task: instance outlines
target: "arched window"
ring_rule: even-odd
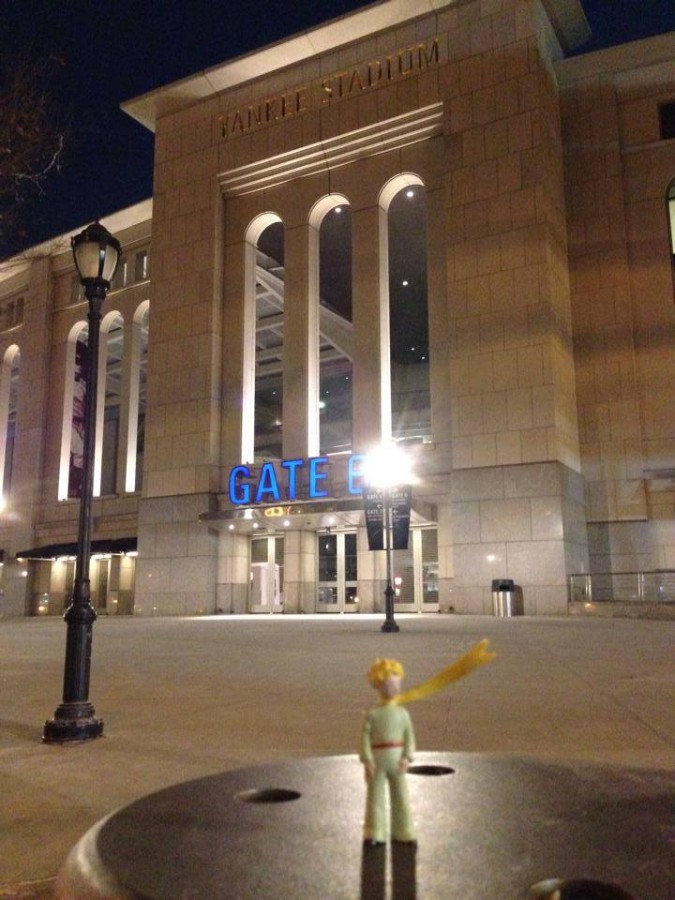
[[[386,184],[380,195],[380,204],[386,215],[386,279],[389,315],[389,357],[391,393],[391,434],[393,439],[416,443],[431,440],[429,340],[427,282],[426,196],[423,183],[417,175],[407,174],[396,177]]]
[[[122,317],[118,312],[110,312],[101,321],[100,368],[101,376],[98,381],[97,416],[94,471],[94,496],[111,495],[117,493],[117,472],[120,418],[122,391],[122,374],[124,342],[124,325]]]
[[[257,217],[247,229],[246,292],[246,305],[242,425],[242,460],[248,462],[258,459],[277,458],[282,454],[284,315],[284,232],[282,222],[276,214],[270,213]]]
[[[0,421],[4,427],[4,434],[3,439],[0,443],[0,472],[2,472],[2,492],[0,498],[0,509],[5,509],[9,501],[11,486],[15,443],[19,380],[20,354],[18,346],[12,345],[5,353],[2,363],[2,369],[0,379]]]
[[[125,479],[125,490],[129,492],[141,490],[142,484],[147,387],[147,357],[149,330],[149,301],[145,301],[136,309],[132,329],[131,354],[132,354],[129,393],[129,414]]]
[[[316,404],[318,424],[318,442],[309,448],[311,454],[326,454],[352,451],[352,370],[353,348],[352,291],[352,238],[351,209],[346,198],[340,195],[329,195],[317,203],[310,214],[310,275],[312,287],[310,294],[311,313],[316,318],[317,352],[315,357],[318,370],[318,389],[309,402]]]

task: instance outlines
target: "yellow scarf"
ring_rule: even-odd
[[[477,668],[490,662],[495,658],[496,654],[488,650],[489,643],[488,639],[483,639],[458,660],[442,670],[433,677],[414,688],[401,694],[393,701],[399,704],[412,702],[429,696],[470,673]]]

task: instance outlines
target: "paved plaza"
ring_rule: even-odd
[[[498,659],[451,688],[411,707],[420,749],[496,753],[675,770],[675,621],[562,618],[552,619],[439,616],[400,617],[401,633],[381,634],[381,617],[223,617],[180,619],[100,618],[95,625],[90,699],[105,723],[104,738],[79,746],[42,745],[41,726],[60,703],[66,628],[60,619],[0,620],[0,897],[48,896],[23,892],[19,885],[53,878],[69,848],[97,819],[148,793],[181,781],[236,768],[297,757],[355,753],[362,710],[374,699],[364,674],[373,658],[384,655],[399,657],[406,669],[406,685],[410,688],[453,661],[481,638],[489,638]]]

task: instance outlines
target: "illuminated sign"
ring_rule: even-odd
[[[238,506],[244,505],[275,504],[275,509],[280,509],[283,501],[329,498],[333,496],[333,488],[330,476],[331,463],[328,457],[322,456],[307,459],[299,458],[264,463],[259,467],[242,464],[231,468],[228,483],[228,496],[231,503]],[[362,478],[361,467],[365,457],[361,455],[353,455],[348,458],[346,476],[346,489],[349,495],[360,496],[362,491]]]
[[[290,515],[291,511],[291,506],[275,506],[271,507],[265,508],[264,513],[265,516],[271,518],[282,517]]]
[[[381,56],[313,82],[290,89],[284,93],[265,98],[249,106],[233,109],[218,117],[218,125],[221,137],[225,139],[247,133],[269,125],[305,114],[315,108],[320,108],[423,72],[439,63],[439,42],[437,38],[422,43],[418,43],[386,55]]]

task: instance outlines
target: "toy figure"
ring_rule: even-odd
[[[459,659],[417,687],[401,694],[401,682],[405,674],[401,663],[392,659],[377,659],[369,669],[367,678],[380,695],[379,705],[367,711],[364,717],[361,734],[360,759],[364,766],[367,786],[366,812],[364,826],[364,845],[378,847],[386,842],[388,831],[386,796],[388,787],[390,803],[391,841],[416,845],[416,835],[409,804],[406,774],[415,752],[415,739],[411,718],[402,704],[425,698],[469,674],[477,668],[493,660],[496,655],[488,650],[489,642],[483,639]]]
[[[367,785],[366,814],[364,828],[364,843],[369,846],[377,846],[385,843],[387,836],[386,793],[388,784],[390,800],[391,840],[398,842],[414,843],[416,837],[409,806],[406,773],[415,751],[415,738],[411,719],[407,710],[395,702],[400,692],[404,671],[401,663],[391,659],[378,659],[369,670],[367,678],[380,695],[380,703],[365,714],[362,728],[360,758],[364,766]]]

